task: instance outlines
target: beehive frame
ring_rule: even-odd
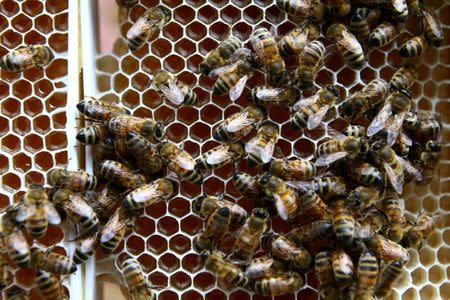
[[[256,0],[214,0],[170,0],[160,2],[172,11],[173,19],[152,43],[131,54],[123,37],[117,40],[112,54],[99,53],[95,43],[98,14],[94,1],[18,1],[6,0],[0,3],[1,19],[1,55],[6,53],[13,31],[30,40],[37,31],[52,46],[52,35],[62,33],[66,37],[58,42],[68,46],[55,56],[67,65],[66,74],[48,67],[42,74],[14,75],[2,72],[0,99],[2,111],[0,118],[0,138],[2,142],[0,153],[1,187],[0,206],[19,198],[30,175],[35,180],[43,177],[50,167],[41,163],[38,154],[51,156],[53,162],[76,170],[81,147],[77,149],[73,138],[66,138],[66,142],[55,149],[50,142],[37,149],[38,139],[26,139],[35,135],[43,141],[56,132],[74,137],[76,122],[75,102],[81,98],[80,88],[88,95],[115,102],[119,99],[137,115],[150,116],[163,121],[170,120],[167,137],[177,143],[184,142],[184,148],[195,157],[217,144],[211,140],[211,128],[224,118],[248,103],[243,95],[234,105],[227,97],[211,97],[212,80],[198,75],[197,66],[203,56],[228,34],[229,24],[236,36],[246,41],[253,28],[278,22],[281,35],[294,26],[272,1]],[[172,201],[149,207],[137,223],[136,229],[126,238],[124,250],[139,260],[152,283],[169,286],[159,291],[160,299],[193,299],[202,298],[259,299],[241,290],[223,291],[218,287],[213,276],[202,269],[191,246],[193,236],[201,226],[201,220],[191,212],[191,200],[204,192],[208,194],[224,193],[246,208],[252,207],[247,199],[241,199],[229,179],[233,168],[223,167],[204,179],[205,183],[201,188],[182,182],[180,192]],[[410,251],[411,258],[406,267],[407,271],[391,296],[392,299],[449,298],[449,258],[450,231],[444,227],[436,230],[422,249]],[[450,91],[448,75],[450,62],[450,2],[433,1],[429,4],[436,9],[443,25],[445,40],[439,51],[432,49],[422,57],[417,67],[419,78],[412,91],[420,108],[441,112],[443,116],[445,142],[449,139],[449,116],[448,112]],[[388,80],[401,62],[397,58],[395,50],[408,34],[417,30],[417,26],[411,25],[395,42],[370,54],[369,65],[358,74],[346,67],[342,60],[336,59],[328,63],[318,78],[318,85],[335,81],[347,87],[350,92],[378,76]],[[445,145],[440,170],[440,178],[435,179],[428,188],[409,186],[405,192],[405,205],[411,215],[423,212],[447,214],[449,209],[449,150]],[[161,67],[176,73],[179,79],[196,87],[200,102],[195,108],[184,107],[178,110],[165,104],[149,86],[152,72]],[[320,129],[303,135],[290,131],[287,111],[283,107],[270,108],[270,119],[280,124],[281,138],[278,144],[286,157],[296,154],[309,159],[317,142],[324,137]],[[97,299],[95,280],[103,261],[91,259],[84,268],[74,275],[67,284],[74,299]],[[140,0],[138,5],[129,12],[118,9],[122,35],[147,7],[157,5],[159,1]],[[64,86],[43,96],[43,100],[34,101],[31,95],[38,95],[40,85],[54,73],[59,75],[55,81],[66,81]],[[33,25],[22,33],[12,20],[26,14],[27,6],[43,4],[43,10],[28,16]],[[51,99],[59,92],[65,94],[64,101],[55,101],[59,110],[47,110],[47,117],[54,121],[43,131],[37,125]],[[291,295],[285,298],[314,299],[317,283],[312,274],[308,274],[308,285],[295,296]],[[55,20],[53,29],[49,31],[39,27],[39,21],[66,14],[68,27],[57,28]],[[12,279],[20,286],[34,294],[32,282],[20,274]],[[33,87],[29,94],[17,94],[14,89],[18,82],[26,82]],[[272,224],[275,231],[286,232],[291,227],[276,218]],[[93,170],[89,147],[86,148],[86,159],[80,160],[88,170]],[[258,71],[250,82],[254,86],[264,83],[264,76]],[[26,155],[29,159],[28,169],[20,171],[20,159]],[[70,246],[60,238],[57,245],[71,251]],[[29,119],[30,128],[22,132],[24,118]],[[43,111],[30,113],[36,106],[40,101]],[[65,114],[66,122],[57,122],[60,113]],[[329,122],[335,127],[342,127],[340,120]],[[8,146],[16,144],[10,138],[20,142],[19,148]],[[111,0],[111,9],[116,9],[115,2]],[[52,13],[52,6],[60,8]]]

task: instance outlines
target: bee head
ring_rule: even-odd
[[[207,250],[204,250],[200,253],[199,258],[199,259],[202,265],[204,265],[209,257],[210,257],[211,253]]]
[[[442,148],[441,144],[437,142],[434,140],[429,140],[426,144],[425,148],[430,151],[437,152],[441,151],[441,147]]]
[[[167,8],[163,6],[160,6],[161,10],[163,13],[165,17],[165,18],[167,21],[171,19],[172,15],[170,10]]]
[[[194,198],[193,205],[193,211],[198,214],[201,210],[203,201],[205,200],[207,196],[205,195],[203,195],[199,197],[195,199]]]
[[[340,92],[336,85],[333,85],[331,84],[326,86],[326,90],[332,93],[334,96],[339,97],[340,93]]]
[[[202,75],[208,76],[210,72],[210,68],[207,66],[205,62],[201,62],[199,66],[200,71]]]
[[[159,121],[155,122],[157,123],[150,122],[146,122],[143,127],[143,131],[146,135],[151,136],[152,136],[154,140],[158,142],[162,140],[165,136],[165,128],[163,123]]]
[[[262,186],[264,186],[268,185],[272,176],[270,173],[267,172],[263,174],[259,179],[259,184]]]
[[[255,208],[252,213],[255,216],[261,219],[267,219],[269,218],[269,214],[268,213],[265,209],[261,208]]]
[[[340,107],[339,105],[339,113],[341,117],[346,118],[351,117],[356,110],[359,102],[358,103],[356,99],[351,101],[348,100],[344,101]]]

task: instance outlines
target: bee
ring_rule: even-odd
[[[349,30],[352,32],[363,47],[364,48],[366,48],[368,44],[368,41],[370,33],[370,29],[369,25],[370,25],[367,19],[367,18],[369,11],[367,8],[357,8],[354,14],[351,19],[349,26]]]
[[[171,18],[171,11],[163,6],[157,6],[151,8],[144,12],[142,16],[138,19],[128,31],[126,37],[128,40],[128,45],[131,51],[134,51],[142,47],[157,30],[161,30],[164,26],[164,25],[168,23]]]
[[[324,219],[327,215],[327,208],[325,204],[321,198],[312,190],[308,190],[305,192],[300,192],[298,197],[300,204],[302,213],[307,215],[314,219]]]
[[[3,238],[6,251],[10,259],[14,261],[18,267],[23,268],[28,268],[30,265],[31,254],[30,247],[25,237],[22,232],[18,229],[14,229],[6,234]]]
[[[205,224],[204,229],[199,232],[194,238],[193,243],[194,249],[198,252],[206,249],[211,251],[215,249],[220,242],[222,238],[227,232],[231,221],[229,209],[227,207],[223,207],[216,210],[209,218]]]
[[[365,250],[361,255],[358,262],[357,273],[357,287],[355,297],[355,299],[370,300],[372,296],[375,286],[377,282],[379,271],[379,267],[378,260],[370,250]]]
[[[94,144],[94,149],[93,158],[94,162],[98,162],[102,160],[112,160],[117,159],[113,139],[109,137],[99,141],[95,146]],[[94,174],[96,174],[96,168]]]
[[[331,204],[331,216],[333,227],[334,232],[338,241],[344,246],[348,246],[352,244],[355,237],[355,220],[351,212],[347,209],[346,204],[346,200],[341,198],[336,198]]]
[[[87,96],[89,97],[85,97],[83,101],[79,102],[76,106],[79,112],[85,116],[96,121],[102,122],[107,121],[112,118],[116,116],[123,115],[130,115],[130,112],[126,108],[115,105],[107,104],[97,100],[95,98]]]
[[[349,15],[352,9],[350,0],[332,0],[331,3],[333,7],[332,8],[333,11],[336,16],[341,17],[345,17]]]
[[[400,56],[404,57],[405,58],[411,58],[420,56],[422,53],[428,49],[428,42],[423,35],[419,35],[411,38],[404,43],[400,48],[399,52]]]
[[[384,22],[379,25],[370,33],[369,38],[369,42],[371,47],[376,48],[380,48],[388,44],[392,41],[394,40],[398,33],[395,25],[389,22]]]
[[[299,1],[289,0],[277,0],[276,3],[279,8],[284,11],[289,15],[296,17],[303,18],[308,18],[317,23],[321,22],[325,17],[328,13],[328,9],[321,1],[317,0],[303,0]]]
[[[321,251],[316,254],[315,261],[315,273],[318,278],[320,284],[318,289],[319,299],[336,299],[340,298],[340,293],[334,274],[333,265],[330,251]]]
[[[98,141],[103,140],[108,137],[109,133],[106,127],[102,124],[93,124],[95,125],[88,126],[81,129],[77,132],[76,139],[80,142],[87,145],[96,144]]]
[[[112,118],[107,122],[108,127],[110,131],[118,137],[125,138],[129,132],[134,132],[139,134],[150,140],[151,142],[156,143],[162,141],[165,136],[166,131],[164,126],[162,122],[158,121],[148,118],[142,118],[134,116],[124,115],[120,115]]]
[[[30,299],[28,293],[17,286],[15,285],[5,291],[5,299],[8,300],[28,300]]]
[[[259,245],[261,236],[267,229],[267,220],[269,219],[269,215],[266,210],[259,208],[255,208],[252,213],[247,219],[237,236],[233,251],[234,257],[245,262],[249,262],[254,255],[256,250]]]
[[[15,72],[20,72],[34,67],[38,67],[42,68],[49,64],[54,58],[54,55],[50,47],[42,45],[28,45],[19,47],[11,51],[2,57],[0,61],[0,68],[8,71]]]
[[[37,287],[41,294],[45,299],[54,300],[61,300],[66,298],[63,291],[60,281],[54,276],[50,273],[40,269],[36,269],[36,283]]]
[[[362,210],[364,210],[376,204],[380,199],[380,192],[378,188],[374,187],[359,186],[352,190],[349,194],[347,200],[349,205],[353,207],[357,207]]]
[[[346,26],[340,23],[335,23],[328,28],[326,34],[327,38],[333,43],[335,44],[337,49],[340,53],[346,60],[349,65],[355,68],[361,68],[365,63],[365,57],[362,46],[354,35],[350,32]]]
[[[227,207],[231,216],[231,221],[233,224],[242,225],[247,218],[247,211],[238,204],[222,198],[223,197],[209,196],[204,195],[197,198],[193,201],[193,211],[201,217],[206,220],[215,212],[219,209],[223,207]]]
[[[47,174],[47,183],[55,187],[62,188],[66,188],[76,192],[79,192],[92,190],[96,187],[97,183],[96,177],[86,172],[81,170],[77,171],[70,171],[65,169],[59,168],[52,168]]]
[[[296,87],[292,86],[288,86],[276,88],[272,88],[268,86],[259,86],[251,90],[248,97],[249,102],[256,104],[264,105],[273,104],[283,104],[290,105],[296,103],[300,98],[300,91]]]
[[[250,41],[253,48],[263,62],[266,69],[269,75],[275,78],[279,78],[283,76],[286,72],[286,67],[284,61],[281,56],[279,52],[277,44],[275,39],[267,29],[262,27],[253,31],[250,38]]]
[[[357,234],[359,239],[364,239],[369,237],[376,233],[380,232],[380,231],[388,226],[388,220],[384,212],[380,210],[375,207],[371,207],[373,208],[365,209],[363,217],[358,220]]]
[[[232,58],[235,54],[237,50],[243,48],[243,44],[240,39],[232,35],[231,34],[228,38],[223,41],[213,50],[206,55],[201,63],[200,62],[199,68],[202,74],[208,76],[211,71],[222,66],[226,65],[228,60]]]
[[[314,241],[328,239],[333,233],[333,226],[331,220],[317,220],[305,225],[301,225],[295,228],[290,231],[287,237],[293,241],[298,244],[306,245]]]
[[[185,105],[195,105],[197,102],[197,96],[195,92],[186,84],[180,81],[171,73],[167,71],[163,70],[157,70],[153,76],[153,80],[152,85],[154,89],[158,92],[161,97],[165,98],[172,104],[176,106]]]
[[[394,284],[399,278],[403,271],[403,265],[402,261],[392,261],[387,265],[381,273],[380,277],[376,286],[374,294],[379,300],[387,296],[390,292]]]
[[[217,141],[224,142],[229,141],[234,139],[238,139],[250,133],[251,129],[267,117],[267,112],[265,108],[260,106],[254,105],[250,105],[245,108],[241,111],[230,116],[216,127],[213,132],[213,136]]]
[[[3,250],[0,253],[0,289],[3,290],[7,287],[8,283],[8,273],[6,267],[8,265],[7,258],[4,251],[5,247],[2,240],[0,238],[0,246],[1,246]]]
[[[48,197],[42,186],[35,185],[31,185],[25,194],[23,200],[22,205],[19,205],[16,216],[16,220],[19,222],[25,221],[25,226],[29,234],[34,238],[41,238],[47,232],[48,223],[55,224],[60,224],[61,219],[58,213],[52,203],[48,201]]]
[[[318,38],[320,34],[320,29],[318,25],[312,22],[306,21],[290,31],[278,41],[278,46],[279,52],[281,56],[300,55],[304,50],[307,43]]]
[[[162,159],[159,156],[155,147],[146,139],[142,136],[136,133],[132,132],[128,132],[126,142],[128,148],[133,156],[139,159],[139,163],[140,167],[146,175],[151,176],[158,173],[162,171],[163,165]]]
[[[325,166],[345,157],[355,158],[358,154],[365,154],[368,150],[368,142],[366,138],[343,137],[339,137],[326,141],[319,145],[316,151],[316,157],[318,157],[315,163],[317,167],[318,166]]]
[[[253,138],[249,140],[245,146],[245,151],[247,154],[247,158],[249,166],[254,166],[266,163],[268,163],[272,158],[273,153],[275,149],[275,144],[277,143],[279,136],[279,131],[278,126],[272,123],[267,122],[259,127],[257,133]]]
[[[430,140],[438,140],[440,137],[442,126],[441,118],[439,113],[432,112],[420,110],[415,113],[410,111],[406,115],[403,127],[407,132],[410,137],[416,141],[424,144]]]
[[[110,186],[109,185],[105,185],[101,192],[91,196],[87,197],[88,203],[93,209],[98,218],[103,221],[108,219],[115,210],[115,209],[119,203],[119,198],[120,200],[121,195],[119,195],[117,191]]]
[[[266,173],[260,177],[258,182],[260,187],[265,193],[269,197],[273,200],[276,208],[279,215],[283,220],[292,221],[296,218],[300,211],[300,204],[295,191],[287,186],[285,182],[279,178],[274,176],[269,173]]]
[[[151,183],[143,185],[137,188],[128,194],[124,199],[122,203],[122,207],[127,211],[134,211],[161,201],[166,201],[170,199],[174,194],[176,189],[176,185],[173,181],[166,178],[159,178]]]
[[[220,145],[204,153],[196,159],[195,169],[205,170],[219,168],[229,163],[236,163],[245,156],[244,142],[243,144],[241,141],[231,141],[226,144]]]
[[[379,234],[374,234],[373,236],[363,240],[364,242],[368,249],[369,249],[380,259],[385,261],[400,260],[403,262],[407,262],[409,259],[409,255],[406,249],[400,245],[390,240]]]
[[[342,159],[337,162],[335,170],[340,174],[349,178],[362,185],[370,187],[372,186],[381,188],[385,183],[385,179],[384,174],[372,165],[368,163],[362,161],[356,160]]]
[[[434,174],[436,169],[439,164],[440,157],[442,148],[442,145],[434,140],[429,140],[424,147],[417,144],[415,144],[412,151],[413,153],[411,156],[416,163],[416,165],[420,168],[422,176],[420,183],[424,184],[428,184],[435,177]]]
[[[314,40],[306,44],[299,56],[298,61],[298,66],[296,72],[296,76],[298,83],[300,89],[304,89],[313,88],[314,84],[317,74],[323,64],[323,60],[326,50],[324,44],[318,40]]]
[[[122,208],[118,208],[101,230],[100,237],[100,246],[103,253],[108,254],[112,253],[117,247],[125,234],[127,225],[129,225],[129,220],[126,219],[126,214]]]
[[[309,131],[319,126],[322,120],[325,116],[328,111],[335,103],[340,94],[339,90],[336,85],[327,85],[326,87],[320,90],[314,95],[310,97],[302,99],[295,103],[292,110],[296,111],[293,117],[291,122],[293,128],[298,129],[308,128]]]
[[[351,258],[344,250],[340,249],[336,249],[331,252],[331,256],[334,275],[337,282],[342,288],[344,288],[352,284],[355,271],[355,269]]]
[[[72,260],[76,265],[81,264],[86,261],[93,255],[94,255],[96,250],[97,250],[99,243],[98,236],[98,232],[94,232],[94,233],[89,235],[85,238],[84,238],[77,243],[77,246],[72,256]]]
[[[122,275],[131,295],[133,299],[137,299],[156,300],[156,296],[150,285],[147,281],[144,273],[138,261],[131,257],[126,257],[123,261],[121,265],[121,269]]]
[[[287,272],[285,264],[271,257],[267,256],[259,257],[253,259],[246,269],[245,273],[247,277],[250,281],[254,281],[259,279],[271,277],[277,274]]]
[[[390,11],[391,12],[393,17],[399,21],[402,22],[406,22],[408,18],[409,14],[408,6],[406,0],[389,0],[388,3],[387,7]]]
[[[430,9],[424,9],[419,12],[422,16],[422,27],[426,38],[430,44],[437,48],[441,45],[444,38],[443,31],[440,24],[439,19],[435,12]]]
[[[382,201],[382,209],[386,216],[390,224],[387,230],[387,237],[394,242],[398,242],[402,239],[405,226],[406,222],[406,219],[404,215],[405,208],[404,207],[404,200],[399,198],[394,192],[388,192]]]
[[[199,259],[201,263],[206,269],[214,274],[218,279],[234,286],[245,287],[248,283],[248,279],[244,272],[241,268],[234,264],[230,262],[226,261],[220,252],[215,251],[211,252],[207,250],[205,250],[200,253],[200,257]]]
[[[277,296],[284,295],[290,293],[295,293],[301,289],[305,284],[305,279],[297,272],[290,271],[285,273],[278,273],[274,275],[265,277],[256,281],[253,286],[255,293],[264,296]]]
[[[129,8],[133,7],[134,5],[138,3],[138,0],[116,0],[117,5],[122,7]]]
[[[146,181],[144,175],[134,173],[133,171],[124,165],[118,162],[110,160],[103,160],[98,163],[97,167],[101,175],[109,181],[119,186],[124,187],[128,189],[135,189],[145,184]]]
[[[374,142],[371,146],[370,150],[374,158],[374,160],[384,168],[392,186],[397,193],[401,194],[403,190],[404,176],[404,170],[413,175],[420,181],[422,177],[418,170],[413,166],[406,160],[401,157],[396,155],[395,151],[390,147],[380,142]]]
[[[296,246],[295,243],[284,236],[271,232],[263,234],[261,241],[262,248],[270,253],[274,257],[280,260],[289,264],[290,266],[306,272],[310,269],[312,263],[312,259],[311,255],[307,250],[307,249],[301,246]]]
[[[258,178],[250,175],[244,172],[236,172],[233,176],[233,183],[236,188],[241,195],[252,199],[262,197],[264,193],[260,188],[259,185]]]
[[[417,77],[417,73],[416,72],[412,67],[406,66],[407,67],[402,67],[397,70],[392,77],[390,81],[390,86],[391,90],[399,91],[404,90],[408,90],[412,86],[415,81]]]
[[[175,173],[181,178],[191,183],[196,184],[201,184],[203,181],[203,175],[201,171],[195,168],[195,161],[189,153],[180,148],[175,144],[171,142],[167,141],[158,145],[158,150],[160,155],[163,160],[167,165],[171,171]]]
[[[81,228],[84,233],[92,233],[98,231],[100,224],[99,220],[97,216],[91,206],[87,203],[85,199],[69,190],[65,189],[58,189],[53,193],[52,198],[53,203],[62,207],[67,214],[70,219]]]
[[[323,198],[328,199],[338,196],[347,196],[348,192],[347,191],[347,187],[344,178],[337,176],[325,176],[323,177],[319,177],[311,181],[286,182],[288,185],[296,188],[301,191],[305,191],[312,190]]]
[[[42,269],[42,270],[63,275],[71,274],[77,271],[77,267],[73,261],[69,258],[63,255],[53,252],[46,252],[40,249],[36,248],[31,248],[31,263],[32,267]]]
[[[423,214],[419,215],[415,223],[412,227],[405,231],[402,239],[400,242],[401,245],[408,248],[420,248],[424,240],[428,238],[428,237],[434,230],[436,226],[436,218],[426,213],[421,213]]]
[[[345,128],[344,129],[342,132],[345,136],[358,138],[365,137],[366,137],[366,127],[365,127],[361,125],[350,125]]]
[[[312,179],[316,174],[317,170],[315,165],[309,161],[297,158],[297,159],[292,160],[274,159],[270,161],[269,172],[283,180],[291,181],[298,180],[308,180]]]
[[[389,86],[387,82],[380,78],[378,78],[373,80],[359,91],[353,94],[341,104],[338,109],[340,116],[348,120],[353,120],[357,118],[377,105],[383,101],[389,92]]]

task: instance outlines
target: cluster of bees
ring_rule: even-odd
[[[11,263],[20,268],[36,268],[36,286],[47,300],[66,298],[59,276],[69,275],[98,250],[106,254],[114,252],[142,209],[155,203],[169,200],[177,193],[179,180],[202,185],[205,173],[230,163],[236,165],[243,160],[260,175],[235,172],[232,179],[236,189],[254,204],[251,214],[236,203],[217,196],[205,195],[193,201],[193,210],[204,219],[204,228],[194,237],[193,245],[206,269],[215,274],[223,288],[241,287],[266,296],[276,296],[299,291],[305,284],[304,274],[313,269],[320,282],[319,295],[321,299],[379,299],[387,295],[408,259],[408,248],[419,247],[435,227],[436,217],[423,213],[414,220],[406,218],[402,196],[403,185],[415,177],[418,182],[429,184],[440,157],[442,124],[438,114],[417,110],[409,90],[416,79],[415,69],[407,65],[399,68],[388,82],[378,77],[347,97],[336,110],[349,125],[338,131],[322,122],[337,105],[342,89],[336,84],[329,84],[316,90],[315,80],[329,53],[339,53],[352,68],[365,66],[367,54],[372,49],[385,46],[395,39],[410,15],[421,18],[421,33],[402,44],[399,55],[408,59],[418,56],[431,46],[439,47],[444,38],[436,14],[419,1],[336,0],[327,5],[318,0],[276,0],[278,7],[300,21],[298,27],[281,37],[261,26],[251,34],[249,47],[232,34],[207,55],[199,66],[202,75],[216,78],[213,95],[228,95],[233,102],[243,95],[247,83],[257,69],[265,69],[269,85],[252,88],[248,94],[249,105],[217,125],[212,137],[221,144],[194,159],[186,150],[165,138],[166,124],[158,120],[133,116],[126,108],[87,97],[77,105],[79,112],[93,124],[80,129],[76,137],[79,142],[94,146],[95,175],[58,168],[48,171],[47,182],[52,188],[48,191],[37,185],[30,185],[22,200],[4,209],[1,219],[0,288],[8,286],[7,265]],[[285,105],[292,111],[291,128],[303,132],[324,126],[330,138],[316,147],[314,162],[298,158],[275,157],[279,135],[279,125],[267,120],[267,105]],[[65,217],[76,225],[78,234],[76,250],[69,257],[30,245],[29,240],[43,237],[49,224],[60,224]],[[170,11],[161,5],[148,9],[126,33],[130,51],[139,49],[172,18]],[[153,74],[152,87],[172,106],[197,105],[197,94],[168,71],[160,70]],[[55,57],[47,46],[31,45],[13,50],[1,59],[0,68],[15,72],[46,65]],[[125,257],[119,265],[124,279],[134,299],[155,299],[154,286],[147,282],[142,268],[133,257]],[[296,226],[286,235],[270,230],[269,222],[274,215]],[[220,244],[226,234],[236,237],[232,253],[221,253]],[[5,293],[6,299],[28,299],[20,288],[10,288]],[[295,57],[298,62],[293,69],[286,66],[284,57]],[[131,8],[138,0],[116,0],[119,5]],[[254,257],[261,245],[265,255]],[[257,133],[244,143],[254,128]],[[304,93],[313,90],[313,95],[305,98]]]

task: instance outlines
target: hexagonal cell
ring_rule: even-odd
[[[175,74],[179,72],[185,67],[185,63],[183,59],[180,56],[176,55],[171,55],[165,59],[163,63],[164,67],[164,69]]]
[[[97,69],[104,72],[111,73],[111,74],[117,71],[119,65],[117,60],[116,57],[115,57],[111,55],[108,55],[100,57],[96,62],[97,68]],[[125,71],[123,67],[121,69]]]
[[[238,21],[241,17],[241,12],[239,9],[232,5],[228,5],[228,6],[222,9],[221,9],[220,13],[221,19],[225,21],[226,23],[233,24]]]
[[[187,59],[187,66],[189,70],[193,72],[198,73],[198,67],[201,62],[204,59],[199,55],[193,55]]]
[[[142,268],[145,273],[148,273],[152,271],[156,268],[157,263],[155,258],[150,255],[146,254],[143,254],[138,257],[138,261],[140,264]]]
[[[52,116],[52,120],[53,128],[56,129],[64,129],[67,122],[67,117],[65,113],[63,112],[55,114]]]
[[[172,50],[172,45],[168,40],[161,38],[152,42],[151,47],[152,53],[161,58],[167,56]]]
[[[160,268],[166,271],[167,272],[172,272],[179,268],[180,266],[180,261],[175,255],[168,253],[165,254],[159,258],[158,263],[159,268]]]
[[[67,60],[63,59],[54,59],[49,66],[46,67],[45,71],[47,75],[47,77],[51,79],[55,79],[60,78],[66,76],[68,71],[67,69],[68,65]]]
[[[26,134],[31,130],[31,126],[30,121],[29,119],[23,116],[19,116],[13,120],[13,128],[14,132],[22,136]]]
[[[2,184],[3,188],[10,192],[14,192],[16,190],[20,188],[21,184],[20,178],[15,174],[13,173],[7,173],[3,175],[2,180]]]
[[[148,236],[155,232],[155,223],[152,219],[145,217],[140,217],[136,222],[134,228],[136,232],[144,236]]]
[[[205,291],[209,290],[213,288],[216,281],[215,276],[210,273],[203,272],[196,275],[193,280],[194,282],[194,286],[198,289]]]
[[[191,284],[191,279],[186,273],[182,272],[178,272],[176,273],[170,277],[170,286],[174,288],[179,290],[183,290],[190,286]]]
[[[211,6],[207,5],[204,6],[198,10],[197,16],[199,20],[206,24],[210,24],[216,20],[217,20],[218,16],[218,13],[216,9]]]
[[[159,218],[163,216],[167,213],[167,209],[166,204],[165,202],[159,202],[146,207],[146,209],[145,210],[148,215],[154,218]]]
[[[174,251],[179,254],[185,253],[185,252],[190,250],[191,248],[191,244],[190,239],[183,235],[179,234],[177,235],[176,235],[170,239],[169,244],[170,249]]]
[[[68,1],[51,0],[47,0],[46,3],[46,10],[51,13],[55,14],[68,9]]]
[[[175,44],[175,51],[184,57],[188,57],[194,53],[195,53],[196,47],[196,45],[191,41],[187,39],[183,39],[181,40]]]
[[[244,9],[243,16],[246,21],[252,24],[256,24],[258,23],[262,20],[263,16],[263,11],[258,7],[254,5],[252,5]]]
[[[19,153],[13,156],[13,163],[14,169],[22,173],[25,173],[31,169],[32,165],[31,158],[29,157],[24,153]]]
[[[227,299],[227,298],[223,291],[216,289],[215,289],[210,292],[208,292],[205,296],[205,300],[212,300]]]
[[[193,107],[185,106],[181,106],[183,107],[178,108],[177,113],[177,119],[187,125],[189,125],[198,120],[199,113],[198,110]]]
[[[427,286],[422,287],[419,293],[420,293],[421,299],[438,299],[438,292],[434,286],[430,285],[425,285]]]
[[[67,147],[67,139],[66,135],[64,131],[53,131],[45,136],[45,138],[46,148],[50,150],[55,150],[62,149],[66,147]]]
[[[51,17],[47,15],[39,15],[35,20],[35,26],[37,30],[44,34],[46,34],[50,33],[53,29],[53,21]]]
[[[218,195],[224,193],[225,187],[223,181],[215,177],[211,177],[204,181],[203,188],[204,193],[208,194],[209,195]]]
[[[189,37],[194,40],[198,41],[205,37],[207,30],[205,26],[201,23],[197,21],[195,21],[191,23],[186,27],[186,32]]]
[[[63,240],[64,236],[64,232],[62,231],[61,227],[53,225],[49,225],[46,232],[43,237],[39,239],[39,243],[40,243],[48,247],[50,247]]]
[[[314,153],[315,150],[315,146],[313,142],[308,139],[302,139],[304,138],[297,140],[294,145],[294,154],[300,157],[301,158],[306,158],[313,153]]]
[[[143,91],[149,87],[150,85],[150,78],[146,75],[143,73],[136,73],[131,79],[131,83],[134,88],[139,91]]]
[[[113,82],[114,86],[114,90],[119,93],[129,87],[129,82],[128,78],[123,75],[119,73],[117,73],[114,77]]]
[[[68,13],[66,12],[67,13],[62,13],[55,16],[54,17],[55,29],[56,29],[60,31],[67,31],[68,27]]]
[[[200,142],[201,142],[205,141],[211,137],[211,129],[208,125],[201,122],[198,122],[196,123],[190,127],[190,136],[194,139]]]
[[[229,36],[230,26],[222,22],[217,22],[213,24],[212,24],[209,29],[209,32],[212,37],[220,41],[225,39]]]
[[[10,49],[14,49],[18,47],[22,42],[22,36],[18,33],[12,30],[5,31],[7,32],[2,33],[0,40],[2,45],[7,47]]]
[[[21,146],[21,142],[19,138],[16,136],[12,134],[10,134],[2,138],[1,142],[1,146],[4,151],[11,154],[15,153],[19,151]]]
[[[143,239],[141,237],[133,235],[128,238],[126,242],[126,248],[128,252],[134,255],[137,255],[145,251],[145,243]]]
[[[0,11],[7,16],[11,16],[15,15],[19,11],[19,7],[17,3],[15,1],[11,0],[5,0],[0,3]]]
[[[25,32],[29,30],[32,26],[32,22],[30,18],[23,14],[20,14],[15,17],[14,18],[11,23],[14,28],[20,32]]]
[[[25,182],[27,186],[29,186],[35,184],[40,185],[44,185],[45,181],[45,178],[42,173],[35,171],[31,171],[25,174]]]
[[[2,114],[11,118],[17,116],[19,113],[20,115],[20,102],[17,100],[12,98],[8,98],[10,99],[3,100],[1,104],[1,108]]]
[[[181,24],[185,25],[191,22],[195,17],[195,11],[190,6],[184,5],[183,5],[174,10],[173,14],[173,18]]]
[[[191,273],[194,273],[201,269],[203,267],[199,262],[198,255],[196,254],[189,254],[185,256],[184,256],[182,260],[182,265],[183,269],[184,269]]]
[[[28,96],[32,93],[32,87],[30,83],[28,81],[24,80],[18,80],[20,81],[15,82],[12,87],[13,91],[13,94],[20,99],[26,98]]]
[[[68,35],[66,34],[53,33],[50,37],[48,41],[50,47],[54,50],[59,53],[67,52],[68,48]]]
[[[52,155],[48,152],[39,152],[41,153],[37,153],[34,158],[35,160],[36,165],[41,169],[46,171],[53,167],[54,164]]]
[[[51,81],[46,79],[42,79],[34,84],[34,92],[35,92],[37,96],[44,98],[50,94],[53,90],[53,85]]]
[[[154,113],[154,117],[156,120],[160,120],[167,124],[175,120],[175,114],[174,110],[166,106],[160,106]]]
[[[414,285],[419,286],[423,284],[427,279],[427,275],[425,270],[424,269],[419,267],[420,268],[418,268],[411,272],[411,278]]]
[[[163,29],[163,35],[169,39],[174,42],[181,38],[183,34],[183,30],[181,26],[178,24],[174,22],[169,22],[171,23],[166,24]]]
[[[171,217],[167,216],[168,217],[164,217],[158,221],[157,225],[158,231],[167,236],[170,236],[176,233],[179,229],[179,225],[177,220]]]
[[[244,22],[240,22],[236,24],[235,24],[232,29],[233,35],[244,41],[248,39],[252,31],[252,27],[246,23]]]
[[[196,234],[202,227],[203,223],[201,219],[196,216],[192,215],[190,215],[181,220],[181,229],[182,231],[188,233],[186,234],[192,235]]]
[[[147,239],[147,249],[156,254],[160,254],[166,251],[167,249],[168,248],[166,239],[161,236],[157,235],[153,235]]]
[[[177,143],[181,142],[185,140],[188,134],[188,128],[184,125],[181,123],[173,123],[167,128],[166,133],[167,137],[171,140]]]
[[[64,107],[66,105],[67,99],[67,94],[65,93],[53,93],[48,99],[45,103],[46,107],[46,110],[50,112],[60,107]],[[42,108],[42,104],[36,103],[40,100],[34,99],[30,102],[29,110],[29,114],[33,116],[38,113],[38,108]],[[36,104],[37,106],[36,107],[32,106],[32,105]]]
[[[9,163],[8,159],[5,155],[1,154],[0,155],[0,171],[1,173],[5,173],[9,168]]]

